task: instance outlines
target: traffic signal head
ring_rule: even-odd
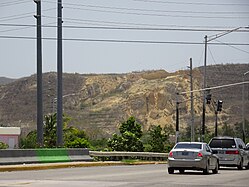
[[[217,111],[222,111],[222,107],[223,101],[219,100],[217,102]]]
[[[206,96],[206,104],[210,104],[211,102],[211,98],[212,94],[208,93]]]

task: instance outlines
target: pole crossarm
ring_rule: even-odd
[[[199,92],[213,89],[217,89],[226,87],[237,86],[235,85],[249,84],[249,81],[245,81],[241,82],[235,83],[223,85],[212,87],[210,87],[202,89],[190,91],[183,92],[177,93],[180,95],[182,95],[193,92]]]
[[[209,42],[216,39],[226,35],[230,33],[238,30],[242,28],[247,29],[249,28],[249,26],[245,26],[247,27],[238,27],[234,29],[225,31],[226,32],[219,33],[208,37],[207,42]]]

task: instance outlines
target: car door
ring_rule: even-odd
[[[207,153],[208,153],[209,157],[210,168],[213,169],[215,168],[216,162],[216,156],[215,158],[210,147],[206,144],[205,148]]]
[[[247,165],[248,161],[248,153],[246,149],[246,147],[244,143],[241,139],[238,139],[238,146],[240,150],[241,155],[243,160],[243,165]]]

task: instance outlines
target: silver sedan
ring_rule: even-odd
[[[170,152],[168,156],[168,172],[169,174],[173,174],[175,170],[179,170],[180,173],[184,173],[185,170],[199,170],[203,171],[204,174],[208,174],[211,169],[214,174],[218,173],[219,163],[219,161],[218,156],[215,155],[216,151],[212,151],[208,144],[200,142],[178,142],[173,148]]]

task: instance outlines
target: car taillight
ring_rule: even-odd
[[[231,151],[232,150],[224,152],[227,154],[239,154],[239,151],[237,150],[233,150]]]
[[[173,157],[173,152],[170,152],[168,156],[169,157]]]
[[[203,157],[203,155],[200,151],[197,156],[199,157]]]

